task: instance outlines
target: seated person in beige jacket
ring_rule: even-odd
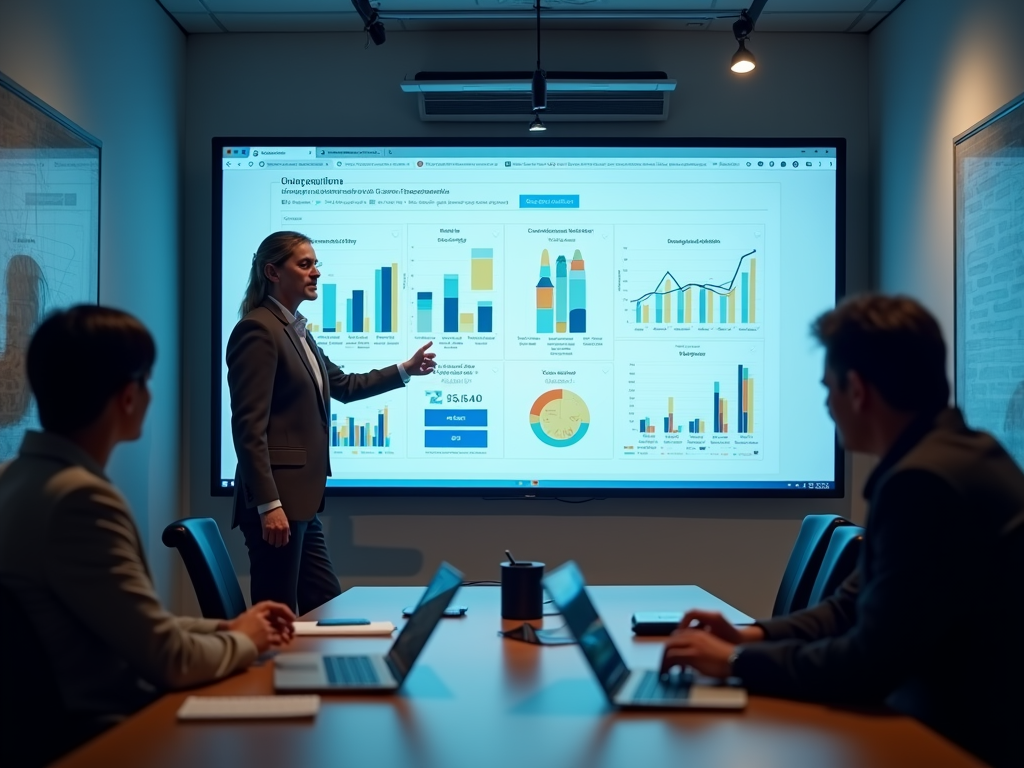
[[[247,667],[261,653],[291,640],[294,616],[288,606],[263,601],[231,621],[178,617],[163,608],[152,583],[139,533],[127,502],[103,472],[115,445],[139,438],[150,399],[147,382],[155,357],[155,344],[148,330],[134,317],[114,309],[83,305],[52,315],[40,325],[27,350],[27,372],[44,431],[27,433],[16,458],[0,467],[0,580],[23,606],[50,659],[67,714],[93,732],[144,706],[165,690],[205,684]]]

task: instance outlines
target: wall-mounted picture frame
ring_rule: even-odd
[[[955,255],[956,344],[955,349],[956,401],[973,427],[991,432],[1007,447],[1018,463],[1024,465],[1024,93],[954,139]]]
[[[28,343],[40,320],[53,310],[78,303],[98,303],[101,142],[0,72],[0,310],[0,458],[0,462],[16,455],[26,429],[39,428],[36,408],[28,386],[25,367]],[[69,383],[77,373],[69,371]]]

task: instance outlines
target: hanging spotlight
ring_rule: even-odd
[[[380,45],[385,42],[386,34],[384,26],[380,20],[378,10],[370,5],[369,0],[352,0],[352,4],[359,15],[364,24],[364,30],[375,45]]]
[[[534,73],[531,86],[532,100],[532,109],[536,112],[546,109],[546,96],[547,92],[546,79],[546,73],[538,68]]]
[[[536,19],[537,53],[536,67],[533,76],[531,85],[532,107],[535,117],[529,128],[530,131],[545,131],[546,127],[540,119],[540,111],[545,110],[547,106],[547,96],[546,73],[541,67],[540,40],[540,0],[536,0]]]
[[[732,56],[731,71],[738,73],[747,73],[756,68],[756,60],[752,53],[745,48],[745,43],[753,29],[753,22],[747,10],[743,10],[733,25],[734,35],[739,45],[738,51]]]

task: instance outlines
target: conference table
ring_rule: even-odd
[[[626,712],[611,708],[577,645],[540,646],[500,637],[497,631],[521,624],[500,619],[500,590],[494,586],[462,586],[453,601],[469,608],[465,617],[443,619],[397,695],[324,695],[317,717],[304,720],[179,722],[175,712],[189,693],[207,695],[272,694],[273,660],[198,690],[171,693],[57,762],[58,768],[228,768],[232,766],[290,768],[348,766],[383,768],[655,768],[659,766],[711,768],[981,768],[982,763],[911,718],[877,711],[861,711],[752,696],[745,711]],[[637,610],[682,610],[691,606],[720,610],[737,623],[750,619],[697,586],[593,586],[588,590],[629,667],[656,667],[660,659],[661,639],[633,637],[629,618]],[[305,618],[356,616],[402,624],[401,608],[417,603],[423,587],[354,587]],[[299,637],[287,649],[344,653],[385,653],[392,639],[384,637]],[[561,617],[553,614],[542,621],[547,629],[563,626]]]

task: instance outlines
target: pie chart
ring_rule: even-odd
[[[566,389],[555,389],[546,392],[536,399],[531,409],[530,416],[531,428],[538,439],[547,445],[558,448],[570,447],[580,441],[587,433],[590,423],[589,409],[583,399],[575,393]]]

